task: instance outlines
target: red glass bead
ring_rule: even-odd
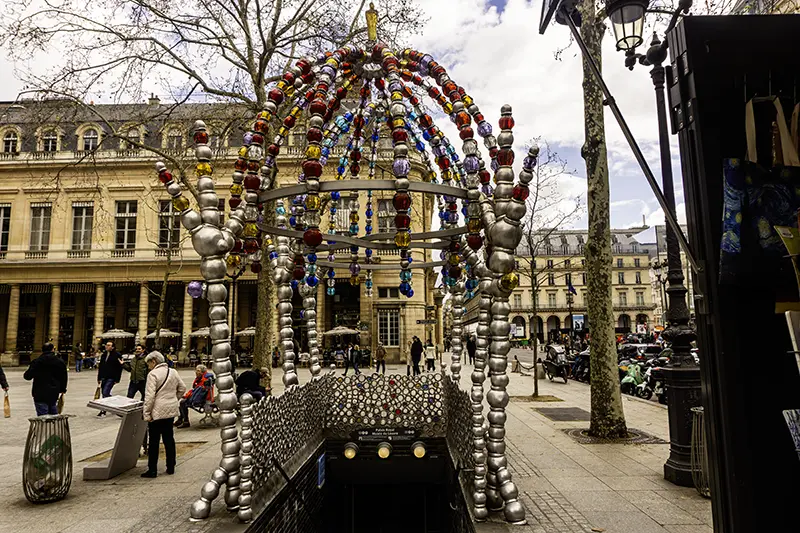
[[[432,118],[427,114],[423,114],[423,115],[419,117],[419,125],[423,128],[430,128],[432,125]]]
[[[381,78],[379,78],[374,81],[375,86],[380,90],[383,90],[385,87],[385,81]]]
[[[239,171],[243,171],[246,170],[247,165],[247,161],[242,158],[239,158],[235,161],[234,166],[235,170]]]
[[[314,91],[313,89],[309,89],[306,93],[305,95],[305,99],[309,101],[313,99],[314,95]]]
[[[395,129],[392,133],[392,135],[393,141],[397,143],[406,141],[408,137],[407,131],[404,129]]]
[[[246,174],[244,181],[244,185],[245,189],[250,190],[258,190],[260,187],[261,181],[258,175],[252,174]]]
[[[512,196],[516,200],[521,201],[525,201],[528,197],[530,192],[528,186],[516,185],[513,190]]]
[[[409,209],[411,203],[411,199],[410,195],[406,192],[397,192],[393,198],[393,205],[397,211],[405,210]]]
[[[439,156],[437,163],[439,167],[443,170],[449,169],[450,167],[450,161],[447,157],[442,156],[440,158]]]
[[[304,268],[302,266],[300,267],[295,267],[293,271],[293,278],[296,280],[300,280],[304,278],[305,272]]]
[[[464,126],[468,126],[471,122],[471,118],[467,112],[462,111],[456,114],[456,126],[460,128]]]
[[[251,272],[257,274],[261,272],[262,270],[262,264],[259,262],[253,262],[250,266],[250,268]]]
[[[283,102],[284,96],[283,92],[280,89],[274,88],[269,91],[268,95],[268,99],[279,105]]]
[[[356,161],[360,161],[362,157],[361,151],[359,150],[352,150],[350,154],[350,156],[351,160]]]
[[[437,98],[440,93],[437,87],[431,87],[428,91],[428,95],[432,98]]]
[[[413,78],[413,81],[416,85],[420,85],[422,83],[422,79],[419,75],[415,74]],[[414,69],[417,70],[419,69]]]
[[[321,142],[323,135],[322,131],[318,128],[310,128],[307,132],[306,137],[309,142]]]
[[[256,239],[248,238],[247,240],[246,238],[243,248],[246,254],[252,254],[258,250],[258,244]]]
[[[296,64],[296,66],[300,69],[303,74],[305,74],[309,72],[311,68],[311,65],[307,62],[306,61],[301,59]]]
[[[478,123],[483,122],[485,119],[482,113],[476,113],[473,118],[474,118],[475,122]]]
[[[236,196],[233,196],[229,198],[228,202],[229,206],[233,209],[237,208],[242,203],[242,199],[241,198]]]
[[[314,115],[324,115],[327,108],[323,99],[314,99],[309,106],[309,114]]]
[[[474,137],[474,133],[472,128],[467,126],[467,127],[462,128],[459,133],[459,135],[462,140],[466,140],[471,139]]]
[[[453,278],[457,279],[460,277],[461,273],[461,268],[458,266],[451,266],[448,271],[449,276]]]
[[[509,116],[505,116],[500,118],[499,123],[501,129],[511,129],[513,128],[515,123],[513,117]]]
[[[430,67],[430,72],[433,77],[437,78],[442,74],[446,72],[444,67],[435,62],[431,62]]]
[[[289,128],[293,128],[296,122],[296,117],[289,115],[284,119],[283,124],[285,127]]]
[[[397,229],[407,229],[410,227],[410,223],[411,219],[409,215],[401,213],[395,216],[395,225]]]
[[[302,80],[304,84],[308,84],[312,83],[315,78],[315,74],[313,72],[309,72],[309,73],[304,74],[301,76],[301,80]]]
[[[237,239],[231,251],[232,254],[237,254],[241,253],[242,249],[242,241],[238,239]]]
[[[365,124],[365,119],[363,116],[359,115],[354,118],[353,123],[356,128],[362,128]]]
[[[457,91],[453,91],[448,94],[448,96],[451,102],[455,103],[455,102],[460,100],[461,99],[461,95]]]
[[[194,135],[194,142],[197,144],[206,144],[208,141],[208,133],[204,131],[197,131]]]
[[[250,160],[247,167],[248,171],[253,172],[255,172],[259,170],[260,166],[259,161],[255,160]]]
[[[361,87],[360,92],[360,96],[364,98],[368,98],[370,95],[370,89],[369,85],[365,85]]]
[[[350,166],[351,173],[355,175],[356,173],[357,175],[360,171],[360,165],[357,163],[352,163]]]
[[[500,148],[494,147],[489,150],[490,157],[493,159],[496,158]]]
[[[319,229],[315,228],[310,228],[303,233],[303,238],[304,243],[308,246],[315,247],[320,245],[322,241],[322,234]]]
[[[287,82],[289,84],[293,84],[295,80],[295,75],[291,72],[285,72],[283,76],[283,80]]]
[[[346,97],[348,92],[346,88],[341,87],[336,90],[336,98],[340,99],[340,100],[345,98]]]
[[[263,135],[259,133],[254,133],[256,134],[253,134],[251,143],[260,145],[264,143],[264,139]]]
[[[444,91],[447,95],[448,94],[454,91],[457,91],[458,87],[452,80],[449,80],[443,84],[442,87],[443,93]]]
[[[413,78],[413,73],[407,70],[401,70],[400,73],[401,78],[406,81],[411,81]]]
[[[254,130],[258,132],[266,132],[268,129],[268,124],[266,121],[262,120],[257,120],[254,125]]]
[[[413,106],[418,106],[420,102],[418,98],[415,96],[411,96],[409,99],[409,101],[412,105]]]
[[[411,88],[406,85],[402,87],[401,92],[406,98],[411,98],[409,97],[413,96],[413,92]]]
[[[476,251],[480,249],[482,245],[483,241],[481,234],[470,234],[467,238],[467,242],[470,248]]]
[[[491,175],[490,174],[487,170],[484,169],[479,171],[479,175],[480,181],[483,184],[489,184],[491,179]]]
[[[329,103],[328,108],[329,112],[331,110],[335,111],[339,109],[341,105],[341,101],[338,99],[334,99]]]
[[[504,165],[508,166],[513,165],[514,159],[514,152],[510,149],[505,148],[500,150],[497,156],[497,160],[500,165]]]
[[[159,180],[162,184],[166,184],[170,182],[173,178],[172,174],[165,170],[159,173]]]
[[[321,163],[317,160],[308,160],[303,162],[302,167],[303,172],[306,177],[320,177],[322,172],[322,167]]]
[[[453,253],[458,253],[461,249],[461,247],[459,242],[454,241],[450,243],[449,247],[449,251]]]
[[[279,154],[280,148],[278,145],[274,144],[270,144],[267,150],[268,153],[273,156],[277,156]]]

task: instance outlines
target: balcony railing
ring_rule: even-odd
[[[81,259],[90,258],[91,250],[69,250],[67,253],[67,257],[71,259]]]
[[[25,254],[25,259],[46,259],[48,255],[48,251],[26,251]]]
[[[3,152],[1,153],[0,154],[0,160],[11,160],[19,158],[20,154],[19,152]]]
[[[135,249],[113,249],[112,252],[112,258],[130,258],[134,257],[135,253]]]

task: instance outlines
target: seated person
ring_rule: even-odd
[[[188,412],[190,408],[201,408],[205,405],[206,401],[213,401],[214,397],[213,393],[214,381],[214,375],[209,371],[205,365],[200,364],[196,366],[195,372],[196,376],[192,386],[191,390],[187,391],[179,405],[180,415],[174,424],[177,428],[183,428],[190,427]]]
[[[236,393],[238,398],[246,392],[251,394],[257,402],[267,395],[267,390],[260,383],[261,378],[265,379],[269,376],[269,372],[267,368],[262,368],[258,371],[252,369],[242,372],[236,380]]]

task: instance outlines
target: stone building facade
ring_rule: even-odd
[[[252,113],[237,106],[217,104],[166,105],[153,98],[147,103],[124,105],[77,105],[62,101],[24,101],[0,103],[0,345],[3,365],[23,364],[40,353],[42,344],[50,339],[62,352],[98,344],[103,331],[121,329],[142,339],[155,328],[166,270],[170,272],[161,326],[181,335],[167,341],[183,355],[192,347],[204,350],[205,338],[189,335],[208,324],[206,302],[189,297],[185,284],[199,278],[199,260],[154,170],[154,162],[163,158],[149,149],[133,147],[138,141],[176,159],[188,169],[192,162],[191,127],[194,120],[204,119],[209,127],[218,193],[222,204],[230,194],[232,165]],[[350,286],[347,267],[336,270],[337,296],[327,296],[321,283],[318,293],[321,331],[341,324],[362,330],[361,343],[374,348],[379,338],[389,347],[389,360],[399,360],[402,347],[412,335],[424,337],[439,329],[416,323],[430,317],[436,273],[414,270],[414,295],[411,299],[398,295],[398,271],[375,271],[373,297],[367,297],[364,284]],[[235,308],[229,319],[234,332],[256,324],[256,276],[249,272],[229,282],[231,303]],[[278,185],[295,184],[304,152],[301,124],[278,159]],[[429,231],[435,205],[433,199],[414,195],[412,231]],[[376,191],[372,199],[376,229],[394,222],[390,191]],[[392,146],[383,138],[379,142],[378,169],[390,168]],[[374,252],[382,263],[399,261],[398,251]],[[412,160],[412,179],[422,179],[424,167],[418,157]],[[238,351],[245,352],[251,347],[252,337],[237,337]],[[414,252],[415,261],[430,261],[431,253]],[[297,337],[305,343],[297,306]],[[365,220],[366,193],[361,193],[361,221]],[[134,339],[117,342],[124,351],[132,348]],[[334,179],[335,165],[327,170],[322,179]]]

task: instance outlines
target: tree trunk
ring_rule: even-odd
[[[591,320],[592,341],[591,346],[591,418],[589,432],[591,436],[607,438],[620,438],[628,436],[621,398],[617,361],[614,339],[614,325],[612,301],[612,260],[610,232],[610,199],[607,154],[605,140],[603,94],[593,75],[589,65],[584,61],[583,89],[585,113],[585,143],[581,152],[587,168],[588,239],[586,246],[586,267],[588,282],[588,314]],[[594,0],[584,0],[582,6],[583,22],[581,26],[581,34],[589,51],[599,66],[601,65],[601,43],[605,28],[602,19],[597,19]]]
[[[275,311],[273,302],[277,301],[274,299],[275,287],[271,272],[267,267],[269,260],[265,246],[262,252],[265,256],[261,258],[263,267],[258,276],[257,293],[256,333],[254,338],[253,361],[253,369],[267,368],[267,377],[262,378],[262,385],[269,389],[271,381],[271,352],[275,345],[274,335],[271,318]],[[264,224],[271,226],[275,224],[275,201],[265,203],[263,210],[263,216]]]
[[[155,333],[154,346],[156,350],[161,351],[161,343],[160,332],[162,328],[167,298],[168,283],[170,275],[171,255],[171,251],[167,250],[167,263],[164,274],[161,288],[159,296],[159,307],[155,325]]]

